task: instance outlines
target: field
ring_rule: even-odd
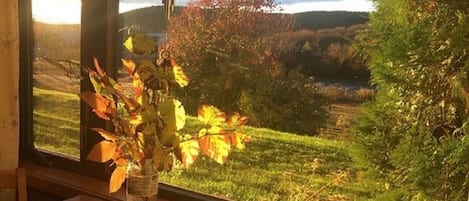
[[[234,200],[328,200],[332,201],[363,200],[372,197],[378,186],[375,182],[363,180],[363,174],[355,164],[352,154],[356,147],[346,141],[296,135],[291,133],[284,133],[262,128],[247,127],[245,131],[252,136],[253,140],[243,152],[237,151],[232,152],[226,164],[220,165],[204,157],[200,157],[196,164],[188,170],[176,167],[169,173],[161,173],[161,181],[193,189],[202,192],[216,195]],[[78,95],[51,90],[34,88],[34,99],[38,105],[34,111],[35,145],[41,148],[74,156],[78,156],[79,150],[79,120]],[[186,128],[190,131],[196,129],[195,118],[190,118]]]

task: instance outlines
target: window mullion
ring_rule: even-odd
[[[114,0],[99,1],[93,0],[82,0],[82,16],[81,20],[82,24],[81,31],[81,62],[83,67],[94,68],[93,58],[98,59],[101,67],[105,69],[110,76],[114,77],[116,73],[115,65],[116,63],[115,53],[116,29],[117,8],[118,1]],[[109,122],[106,122],[94,115],[90,108],[82,100],[81,105],[81,142],[82,146],[80,152],[80,157],[85,169],[89,169],[92,176],[100,178],[106,178],[109,174],[109,164],[100,164],[86,160],[86,156],[94,145],[101,140],[101,137],[90,130],[90,128],[97,127],[103,127],[110,128]],[[86,73],[82,71],[82,76],[81,87],[81,92],[92,90],[92,85]]]

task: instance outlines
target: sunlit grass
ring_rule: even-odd
[[[33,91],[34,102],[33,115],[33,129],[34,145],[38,148],[52,152],[60,153],[74,157],[79,159],[80,147],[80,101],[77,94],[68,93],[52,90],[47,90],[38,88],[34,88]]]
[[[372,192],[370,186],[367,186],[365,181],[357,183],[356,172],[352,167],[353,161],[349,154],[349,149],[353,148],[345,142],[323,139],[315,137],[303,136],[260,128],[249,127],[244,130],[253,137],[253,141],[247,145],[245,151],[233,151],[225,165],[220,165],[203,156],[188,170],[181,168],[161,176],[162,181],[197,190],[203,192],[229,198],[235,200],[305,200],[325,185],[331,181],[333,172],[340,170],[351,172],[349,182],[339,186],[331,186],[325,190],[318,192],[319,198],[323,200],[335,200],[334,196],[344,197],[348,200],[365,200]],[[322,164],[315,164],[317,160],[322,160]],[[188,122],[193,122],[195,118],[190,118]]]
[[[352,144],[346,142],[299,135],[260,128],[246,127],[244,131],[252,136],[252,140],[243,151],[235,150],[231,153],[226,163],[221,165],[201,155],[193,166],[187,170],[183,168],[176,167],[169,173],[161,173],[161,181],[234,200],[241,200],[272,201],[276,200],[289,201],[303,201],[316,193],[315,200],[364,200],[371,197],[376,188],[374,183],[361,179],[350,154],[355,149]],[[35,104],[34,117],[35,145],[41,148],[79,157],[79,99],[77,95],[54,91],[34,88],[34,95]],[[341,185],[330,185],[334,178],[331,174],[339,170],[349,171],[350,175],[347,182]],[[181,132],[196,133],[199,125],[194,117],[189,117],[185,129]]]

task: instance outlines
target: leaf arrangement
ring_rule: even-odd
[[[247,118],[236,113],[227,118],[225,114],[214,106],[202,105],[198,111],[198,119],[203,122],[203,126],[198,133],[180,133],[185,124],[186,116],[184,108],[173,94],[171,89],[187,86],[189,81],[182,68],[175,63],[170,57],[170,53],[167,49],[155,50],[156,44],[155,40],[142,34],[136,34],[128,37],[124,44],[128,51],[144,58],[139,60],[122,59],[122,65],[132,78],[132,92],[130,96],[118,82],[108,76],[95,58],[94,69],[86,69],[95,92],[84,92],[80,94],[81,99],[87,103],[98,117],[105,120],[111,121],[114,128],[113,132],[100,128],[90,128],[101,136],[103,140],[96,144],[89,153],[87,159],[102,163],[112,160],[116,167],[111,175],[109,189],[110,193],[118,191],[126,178],[126,174],[130,165],[136,165],[140,167],[151,166],[159,171],[170,171],[175,160],[180,161],[183,166],[188,167],[195,162],[201,150],[209,157],[221,164],[225,162],[232,147],[244,150],[244,143],[250,141],[250,137],[239,129],[247,123]],[[157,53],[157,60],[145,59],[150,55]]]

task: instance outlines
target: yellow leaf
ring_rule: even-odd
[[[179,149],[181,157],[181,161],[183,165],[187,168],[195,162],[198,156],[200,148],[199,145],[198,141],[194,139],[186,141],[184,141],[179,144]]]
[[[134,50],[133,46],[132,37],[128,37],[124,42],[124,44],[123,44],[126,49],[130,52],[133,52],[133,48]]]
[[[205,125],[216,126],[218,126],[224,123],[225,121],[225,113],[222,112],[217,108],[213,106],[207,105],[203,105],[199,107],[198,112],[198,119],[203,122],[204,122]]]
[[[189,81],[189,80],[185,74],[184,73],[182,67],[181,67],[178,65],[174,65],[173,68],[174,78],[176,82],[180,87],[184,87],[188,85]]]
[[[217,126],[213,126],[211,127],[206,131],[210,134],[225,134],[225,130],[221,127]]]
[[[107,161],[113,158],[115,152],[117,147],[115,143],[108,141],[107,141],[104,140],[100,142],[94,145],[92,149],[88,155],[87,158],[89,160],[102,163]]]
[[[171,97],[163,100],[160,105],[160,110],[161,116],[162,116],[167,127],[173,132],[174,132],[183,128],[185,124],[186,119],[185,110],[181,102]]]
[[[126,166],[117,166],[117,167],[113,172],[110,179],[109,186],[109,192],[112,193],[116,192],[120,189],[122,185],[125,180],[126,176]]]
[[[174,100],[174,107],[175,115],[176,129],[178,130],[182,129],[185,125],[186,119],[185,110],[182,104],[179,100],[175,99]]]

